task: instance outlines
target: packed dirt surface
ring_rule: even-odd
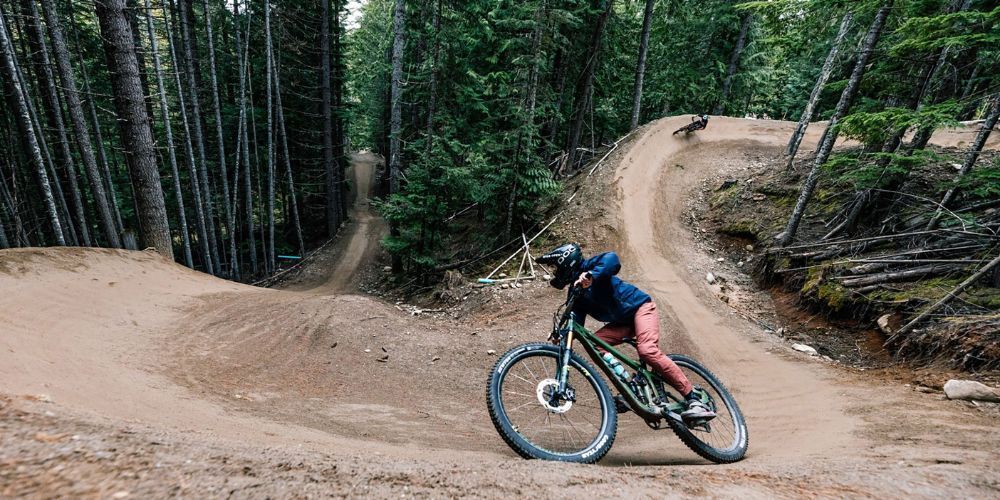
[[[930,497],[987,497],[1000,495],[1000,418],[996,407],[944,400],[940,393],[917,392],[885,376],[846,369],[798,354],[719,300],[703,279],[714,258],[701,254],[681,216],[688,195],[697,183],[734,163],[709,160],[738,150],[776,151],[789,137],[793,123],[714,118],[708,129],[686,137],[670,135],[689,118],[676,116],[646,125],[624,148],[612,184],[599,188],[616,201],[611,216],[619,221],[623,276],[651,292],[662,312],[664,350],[693,354],[726,381],[748,418],[751,451],[742,463],[713,466],[691,453],[669,432],[652,432],[633,415],[623,415],[614,448],[596,467],[520,460],[496,435],[485,409],[485,381],[499,351],[545,337],[561,295],[540,282],[511,292],[515,299],[459,321],[406,314],[398,306],[353,293],[351,276],[376,248],[382,225],[368,212],[366,188],[375,158],[355,157],[356,203],[345,236],[325,249],[281,290],[261,289],[223,281],[186,269],[150,253],[71,248],[0,251],[0,496],[200,497],[457,496],[771,497],[775,496]],[[675,160],[693,151],[705,159],[677,168]],[[939,139],[953,143],[970,140],[964,129]],[[822,127],[812,126],[806,141],[814,141]]]
[[[371,211],[369,201],[371,191],[375,181],[376,169],[383,159],[370,152],[352,154],[350,172],[353,178],[351,185],[354,196],[353,206],[350,212],[351,219],[341,231],[336,240],[310,255],[308,264],[291,272],[289,276],[282,278],[280,287],[287,290],[300,291],[310,290],[316,293],[331,294],[356,291],[357,275],[365,263],[370,262],[378,250],[380,239],[387,231],[384,221]]]

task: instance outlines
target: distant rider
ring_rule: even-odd
[[[706,129],[709,119],[709,115],[705,113],[691,117],[692,123],[680,128],[673,132],[673,136],[683,131],[686,134],[699,130]]]
[[[709,120],[709,115],[704,113],[692,118],[693,123],[692,126],[692,131],[697,130],[701,130],[706,128]]]
[[[620,344],[627,338],[635,338],[640,359],[648,365],[668,383],[685,397],[687,408],[680,415],[686,420],[704,420],[713,418],[717,415],[701,400],[702,391],[694,388],[689,380],[676,364],[659,350],[659,320],[656,306],[651,297],[633,285],[616,276],[621,268],[619,257],[613,252],[603,253],[585,260],[578,244],[565,244],[537,259],[539,263],[556,265],[555,277],[549,283],[560,290],[570,283],[583,288],[582,293],[577,297],[573,311],[581,325],[585,322],[587,314],[607,324],[596,332],[597,336],[612,346]]]

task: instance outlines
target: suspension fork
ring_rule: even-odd
[[[574,338],[574,330],[575,316],[571,313],[570,317],[567,323],[566,328],[567,333],[560,344],[559,361],[557,368],[556,379],[559,382],[558,391],[559,396],[565,394],[567,388],[570,357],[572,352],[572,345]]]

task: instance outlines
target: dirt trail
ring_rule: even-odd
[[[387,229],[384,222],[371,211],[369,200],[375,177],[377,167],[383,160],[371,152],[361,152],[351,155],[351,174],[353,178],[353,186],[354,201],[349,214],[351,219],[338,237],[336,243],[319,251],[312,257],[313,262],[302,272],[284,282],[281,288],[293,291],[309,291],[320,294],[331,294],[352,292],[356,289],[355,278],[363,263],[370,261],[378,248],[378,242]]]
[[[354,157],[357,199],[352,226],[289,285],[293,291],[264,290],[226,282],[186,269],[150,253],[89,249],[35,249],[0,251],[0,495],[107,495],[125,490],[141,497],[174,495],[207,496],[398,495],[469,496],[551,495],[678,496],[987,496],[999,493],[996,422],[959,403],[951,403],[788,354],[788,349],[737,317],[707,291],[690,238],[679,219],[690,187],[724,165],[714,161],[743,150],[781,146],[795,124],[715,118],[708,130],[685,138],[669,134],[687,120],[678,116],[648,125],[625,153],[615,173],[627,276],[654,293],[671,332],[662,343],[701,358],[729,384],[750,419],[750,455],[743,463],[708,467],[667,432],[651,433],[639,419],[623,417],[615,447],[598,467],[521,461],[495,436],[483,402],[484,382],[495,358],[486,353],[544,337],[559,294],[540,284],[523,288],[515,303],[492,314],[493,324],[409,317],[383,301],[351,294],[353,273],[375,250],[383,226],[365,207],[374,157]],[[676,169],[673,160],[698,152],[704,160]],[[944,139],[962,141],[962,131]],[[822,127],[811,127],[810,141]]]
[[[639,268],[629,272],[644,289],[651,291],[661,308],[669,312],[681,337],[670,340],[671,344],[683,346],[732,383],[732,389],[749,417],[753,456],[806,456],[833,453],[855,444],[852,435],[857,420],[843,413],[846,404],[840,387],[811,365],[785,360],[752,344],[747,336],[740,333],[744,327],[713,305],[719,301],[703,292],[705,287],[687,280],[691,245],[681,217],[691,186],[710,173],[698,169],[678,168],[669,161],[681,151],[696,145],[722,144],[726,147],[738,146],[734,141],[776,144],[786,141],[791,132],[787,124],[716,117],[712,120],[709,131],[688,136],[672,136],[672,131],[684,124],[684,118],[663,121],[645,132],[622,161],[616,180],[622,193],[621,215],[632,266]],[[816,140],[815,132],[820,127],[810,127],[805,147]],[[798,438],[797,446],[787,446],[790,435]]]

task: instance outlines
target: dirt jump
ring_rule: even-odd
[[[371,156],[355,156],[352,219],[341,238],[313,256],[280,290],[239,285],[192,271],[147,252],[70,248],[4,250],[0,261],[0,496],[199,497],[407,496],[599,495],[620,497],[715,496],[987,497],[1000,495],[1000,437],[997,412],[915,391],[893,380],[799,355],[718,300],[705,285],[703,267],[712,258],[700,254],[682,220],[687,195],[704,179],[739,164],[744,153],[780,155],[795,123],[718,117],[706,129],[688,136],[670,136],[688,117],[669,117],[643,127],[623,150],[608,191],[622,229],[623,275],[655,296],[664,324],[663,350],[693,355],[715,371],[733,392],[748,419],[751,449],[743,462],[719,467],[697,457],[668,432],[651,432],[640,419],[623,414],[615,446],[599,465],[588,466],[521,460],[497,436],[485,408],[485,382],[498,353],[518,343],[544,340],[561,294],[541,283],[527,287],[499,310],[458,319],[415,316],[355,290],[356,272],[373,257],[385,227],[366,203],[377,160]],[[972,140],[974,129],[960,129],[937,134],[934,143],[959,146]],[[823,127],[813,125],[803,147],[813,146]]]

